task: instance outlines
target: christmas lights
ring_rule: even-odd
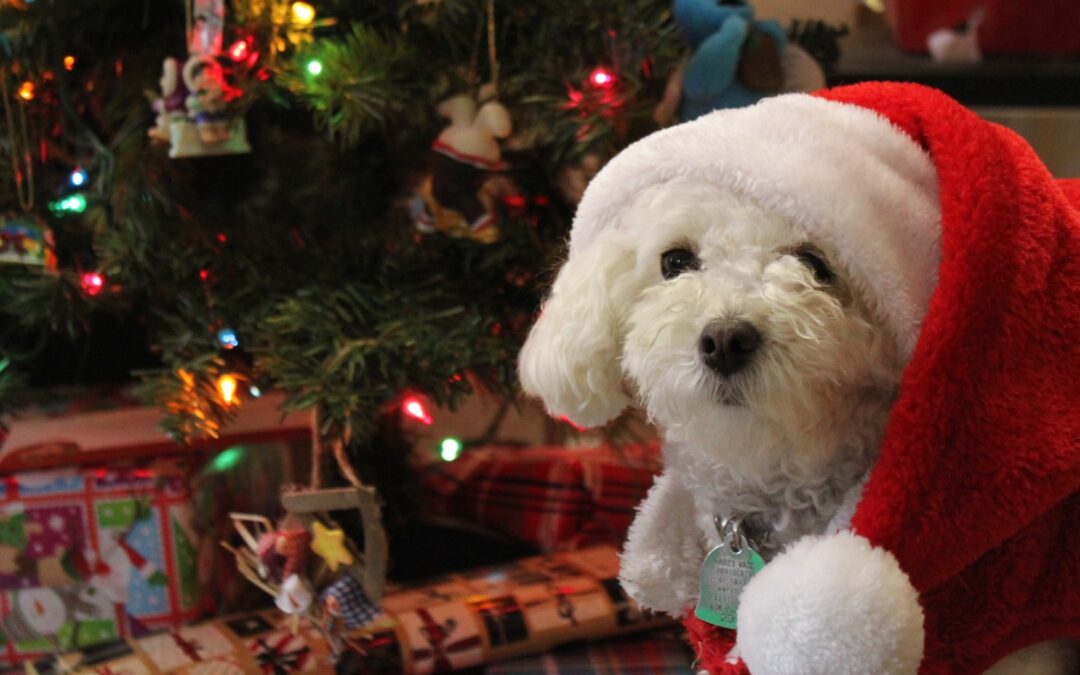
[[[226,405],[236,402],[236,394],[238,383],[236,377],[230,374],[226,374],[219,377],[217,381],[217,385],[223,401]]]
[[[444,461],[451,462],[459,458],[463,447],[462,441],[453,437],[449,437],[442,440],[440,444],[440,456]]]
[[[104,276],[98,272],[87,272],[82,275],[80,280],[82,289],[85,294],[92,297],[98,295],[104,287]]]
[[[432,425],[433,419],[419,398],[415,396],[410,396],[405,399],[402,404],[402,409],[406,415],[426,425]]]

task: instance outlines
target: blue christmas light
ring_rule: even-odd
[[[76,168],[71,174],[69,178],[70,185],[74,187],[81,187],[86,183],[88,176],[86,172],[80,168]]]
[[[233,349],[240,345],[236,332],[230,328],[223,328],[218,332],[217,337],[219,344],[226,349]]]

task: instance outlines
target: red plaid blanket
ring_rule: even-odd
[[[543,447],[524,449],[493,446],[469,452],[455,462],[433,465],[426,470],[423,481],[426,505],[431,512],[465,520],[503,533],[549,551],[600,543],[621,544],[638,504],[644,497],[660,467],[657,445],[646,445],[614,449],[605,447],[586,449]]]

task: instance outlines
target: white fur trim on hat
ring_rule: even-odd
[[[919,669],[924,647],[923,614],[916,591],[894,557],[884,549],[872,547],[866,539],[847,531],[826,537],[806,537],[770,563],[750,581],[739,598],[737,651],[753,675],[913,675]]]
[[[614,158],[589,185],[580,204],[571,233],[571,257],[590,244],[602,228],[618,225],[621,209],[641,190],[682,176],[697,179],[732,190],[785,217],[836,253],[869,305],[887,322],[905,359],[911,356],[936,278],[940,254],[940,214],[935,170],[927,154],[909,136],[869,109],[800,94],[773,97],[746,108],[717,111],[691,122],[663,130],[635,143]]]

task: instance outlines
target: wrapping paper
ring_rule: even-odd
[[[88,646],[191,621],[207,607],[199,575],[199,551],[202,539],[194,527],[188,465],[180,460],[138,466],[86,467],[0,475],[0,663],[11,663],[34,658],[61,649]]]

